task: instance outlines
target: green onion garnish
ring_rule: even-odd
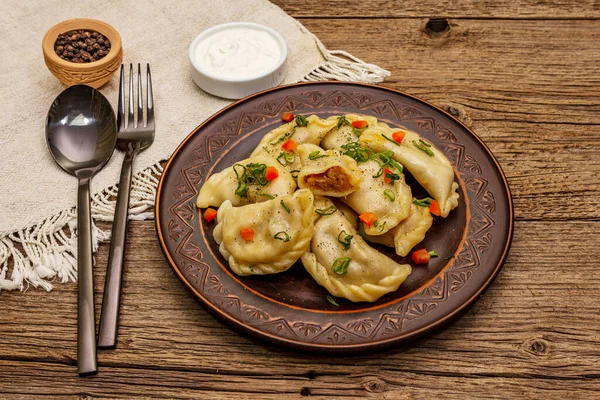
[[[314,211],[316,214],[324,216],[333,214],[337,209],[338,208],[334,205],[331,205],[330,207],[323,209],[315,209]]]
[[[299,175],[300,170],[293,170],[289,172],[291,173],[291,174],[294,179],[297,179],[298,177],[298,173]]]
[[[310,153],[309,154],[309,159],[312,160],[319,159],[317,158],[327,157],[327,155],[319,153],[321,152],[317,150],[318,151],[314,151]]]
[[[286,242],[290,241],[290,237],[286,232],[282,231],[280,231],[274,235],[274,238],[280,240],[284,242]]]
[[[337,274],[340,275],[345,274],[347,271],[348,266],[352,259],[349,257],[343,257],[335,260],[332,266],[332,271]]]
[[[395,173],[386,173],[385,177],[391,180],[392,182],[389,183],[393,183],[395,181],[400,179],[400,175]]]
[[[416,199],[413,201],[413,205],[414,204],[421,207],[429,207],[433,199],[429,197],[427,197],[423,199]]]
[[[285,204],[283,200],[281,200],[280,203],[283,208],[284,208],[287,213],[290,213],[290,211],[289,207]]]
[[[338,242],[343,246],[345,250],[348,250],[350,246],[353,235],[350,235],[345,232],[345,230],[342,230],[339,234],[337,238]]]
[[[433,151],[429,149],[429,148],[422,145],[413,140],[412,142],[414,146],[418,148],[420,150],[426,153],[428,156],[433,157],[434,155]]]
[[[425,146],[427,147],[431,147],[431,144],[428,143],[422,139],[419,139],[419,142]]]
[[[307,126],[309,121],[308,122],[307,118],[302,115],[296,115],[295,120],[297,126],[301,127],[305,127]]]
[[[295,153],[282,152],[278,155],[277,160],[282,166],[286,166],[290,164],[295,162]]]
[[[395,145],[400,146],[400,144],[394,140],[390,138],[384,134],[381,134],[382,138],[383,137],[390,142],[394,143]]]
[[[294,127],[291,131],[284,134],[279,137],[278,138],[278,139],[269,143],[269,144],[273,145],[277,145],[278,143],[282,142],[286,139],[289,138],[294,135],[295,131],[295,129]]]
[[[428,252],[431,257],[439,257],[439,254],[434,250]]]
[[[337,126],[338,130],[342,125],[351,125],[350,121],[344,115],[337,117],[338,121]]]
[[[386,197],[392,202],[394,202],[395,198],[395,195],[392,190],[388,189],[385,189],[383,193],[385,197]]]
[[[275,199],[275,196],[274,196],[270,194],[261,192],[262,193],[258,193],[259,196],[263,196],[266,197],[270,199]]]
[[[327,295],[327,299],[329,303],[336,307],[339,307],[339,304],[336,302],[335,301],[330,295]]]

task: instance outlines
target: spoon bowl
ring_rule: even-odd
[[[90,198],[90,180],[110,159],[116,144],[117,130],[115,114],[108,100],[96,89],[83,85],[75,85],[64,90],[53,102],[47,115],[46,136],[49,149],[54,159],[60,167],[78,179],[78,250],[78,349],[77,353],[78,373],[82,376],[95,374],[97,370],[93,282]]]

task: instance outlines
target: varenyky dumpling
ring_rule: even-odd
[[[337,120],[334,118],[323,119],[315,115],[310,116],[305,118],[301,115],[297,115],[294,120],[275,129],[266,134],[253,152],[251,157],[263,153],[267,153],[274,157],[282,165],[289,171],[299,171],[301,167],[301,163],[296,148],[297,145],[308,143],[318,145],[326,134],[336,126]]]
[[[285,196],[264,202],[237,207],[233,207],[230,201],[225,201],[218,210],[217,217],[218,222],[214,230],[214,238],[219,245],[219,251],[228,262],[232,271],[239,275],[259,275],[279,273],[285,271],[297,261],[303,253],[309,250],[310,242],[314,232],[313,217],[313,195],[308,189],[299,190],[292,196]]]
[[[443,153],[432,144],[424,140],[416,133],[406,129],[393,129],[385,124],[379,123],[375,126],[371,126],[362,132],[359,141],[362,145],[370,148],[377,152],[392,151],[394,159],[403,165],[414,177],[419,183],[440,205],[442,217],[447,217],[450,211],[458,205],[459,194],[457,193],[458,185],[454,180],[454,171],[450,163]],[[404,132],[404,137],[400,144],[391,138],[394,132]]]
[[[293,194],[296,188],[296,183],[289,171],[277,162],[274,158],[267,154],[261,154],[241,161],[217,173],[210,176],[200,189],[196,204],[198,208],[219,207],[225,200],[229,200],[233,206],[238,206],[266,201],[274,197],[279,197]],[[270,182],[264,177],[267,167],[275,167],[280,175]]]
[[[305,253],[301,258],[303,265],[312,277],[332,295],[345,298],[354,302],[374,302],[382,296],[398,289],[411,272],[411,266],[399,264],[370,247],[360,236],[340,211],[336,211],[330,215],[320,217],[315,224],[315,233],[311,241],[310,251]]]
[[[299,188],[308,188],[316,195],[324,195],[334,197],[341,197],[349,194],[358,189],[363,179],[362,171],[358,167],[357,163],[353,158],[343,155],[333,150],[324,151],[321,147],[311,144],[303,144],[298,147],[298,152],[302,165],[297,178]]]
[[[432,225],[433,219],[428,207],[422,207],[411,203],[410,213],[408,217],[391,230],[382,235],[374,236],[363,234],[364,239],[370,242],[382,244],[395,248],[396,254],[403,257],[407,255],[414,246],[422,241],[425,237],[426,233]],[[362,226],[358,230],[362,230]]]
[[[353,114],[346,114],[336,118],[336,125],[323,139],[320,145],[325,149],[337,149],[348,143],[357,141],[363,130],[368,127],[377,125],[377,118],[370,116],[365,116]],[[367,125],[363,128],[354,128],[351,123],[356,121],[366,121]]]
[[[404,175],[400,173],[393,173],[396,179],[392,181],[386,180],[386,175],[377,161],[372,159],[358,164],[363,174],[363,181],[358,189],[347,196],[340,198],[359,214],[370,213],[374,213],[376,217],[376,221],[370,226],[365,226],[366,232],[370,235],[380,235],[390,230],[403,220],[409,216],[412,197],[412,193],[410,188],[405,182]]]

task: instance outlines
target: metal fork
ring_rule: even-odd
[[[129,203],[132,178],[132,167],[135,156],[153,144],[155,129],[153,99],[150,68],[147,63],[146,116],[146,123],[144,124],[143,110],[142,81],[140,66],[138,63],[137,84],[137,113],[134,114],[133,64],[130,64],[129,83],[128,110],[127,120],[125,116],[125,101],[124,66],[121,64],[117,122],[118,127],[117,148],[125,152],[120,178],[112,231],[112,238],[109,252],[108,265],[103,297],[98,342],[98,348],[116,348],[117,326],[120,304],[124,258],[125,253]]]

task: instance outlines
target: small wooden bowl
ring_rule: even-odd
[[[49,70],[63,83],[69,86],[77,84],[85,84],[93,87],[98,88],[108,82],[119,67],[123,58],[122,44],[120,35],[113,27],[108,24],[101,21],[90,19],[72,19],[60,23],[52,27],[45,35],[42,42],[42,47],[44,56],[44,60]],[[54,45],[59,34],[78,29],[85,29],[99,32],[110,40],[111,48],[106,56],[97,61],[89,63],[75,63],[64,60],[57,55],[54,50]]]

